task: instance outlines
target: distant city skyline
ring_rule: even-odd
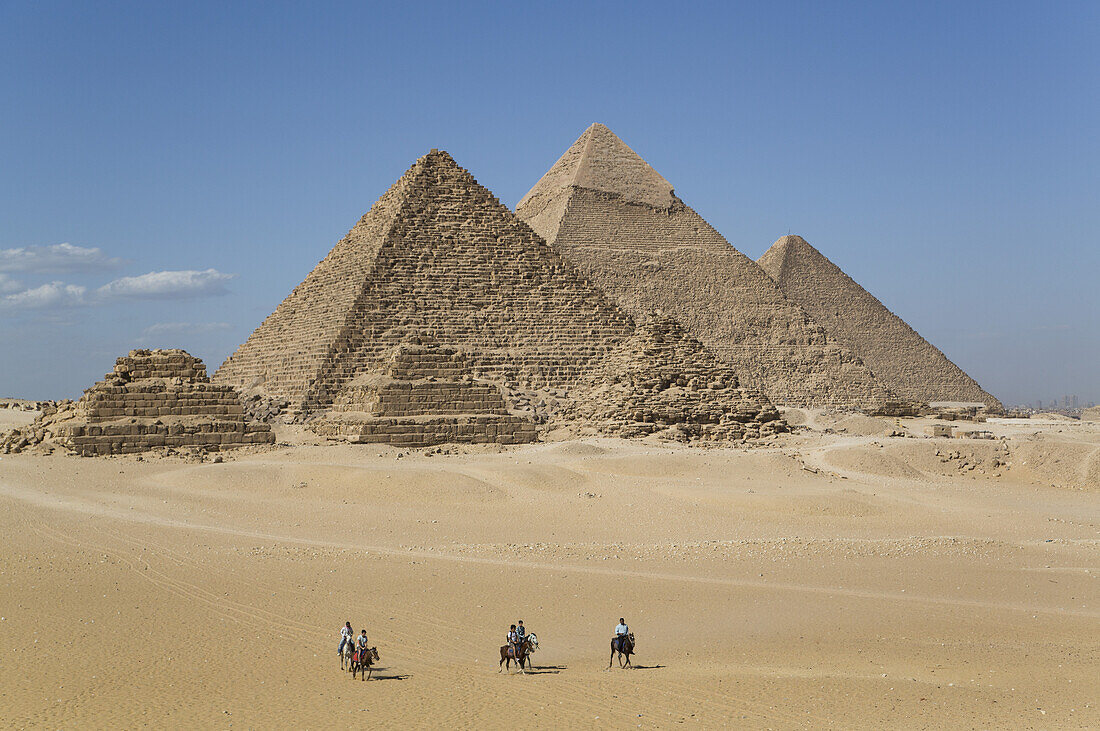
[[[1007,405],[1077,394],[1080,404],[1100,401],[1100,291],[1087,280],[1100,268],[1100,207],[1096,206],[1100,140],[1095,133],[1098,5],[1086,2],[886,5],[775,3],[764,6],[633,4],[628,17],[619,7],[564,2],[550,6],[365,5],[349,3],[250,6],[197,3],[178,6],[76,2],[2,6],[5,113],[0,125],[0,397],[75,398],[131,347],[184,347],[216,369],[416,158],[434,147],[447,150],[511,208],[591,122],[603,122],[666,177],[681,196],[738,249],[754,260],[787,231],[802,236]]]

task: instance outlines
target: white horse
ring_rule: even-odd
[[[341,670],[351,671],[351,665],[354,649],[354,641],[350,638],[345,644],[340,656],[341,662]]]

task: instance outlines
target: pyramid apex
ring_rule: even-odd
[[[672,185],[606,126],[597,122],[591,124],[520,202],[519,207],[529,202],[550,197],[572,188],[580,188],[614,194],[627,202],[646,205],[667,210],[676,202]]]

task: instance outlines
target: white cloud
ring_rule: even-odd
[[[232,326],[228,323],[222,322],[199,323],[177,322],[154,323],[142,332],[142,338],[154,337],[164,335],[194,334],[217,331],[229,330]]]
[[[19,282],[0,272],[0,294],[6,294],[20,291],[24,289],[24,286]]]
[[[70,285],[55,281],[47,284],[0,297],[0,309],[55,309],[82,305],[86,303],[86,287]]]
[[[31,246],[8,249],[0,249],[0,271],[14,272],[53,273],[90,271],[114,268],[124,263],[124,260],[106,256],[99,248],[74,246],[68,243],[46,246]]]
[[[221,295],[227,292],[225,283],[236,276],[209,269],[204,271],[188,270],[151,272],[141,276],[119,278],[92,291],[83,286],[55,281],[32,288],[28,288],[0,272],[0,311],[61,309],[79,306],[98,306],[121,300],[144,299],[185,299]],[[178,323],[163,323],[169,325],[194,329],[221,323],[196,324]]]
[[[96,290],[97,297],[104,299],[126,298],[131,299],[174,299],[226,294],[225,283],[237,275],[222,273],[212,268],[202,271],[189,270],[150,272],[139,276],[116,279]]]

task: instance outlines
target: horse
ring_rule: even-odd
[[[503,671],[503,669],[510,669],[510,663],[514,659],[518,665],[520,673],[524,673],[524,669],[528,656],[538,649],[538,642],[537,637],[533,632],[525,636],[524,642],[518,647],[518,653],[512,645],[508,644],[500,647],[500,660],[498,673]]]
[[[350,638],[344,645],[344,647],[340,654],[341,666],[341,670],[350,671],[354,650],[354,641]]]
[[[611,640],[611,654],[608,669],[612,668],[610,667],[617,651],[621,668],[631,666],[630,656],[634,653],[635,643],[634,633],[630,633],[624,637],[616,637]],[[625,666],[623,664],[623,655],[627,656]]]
[[[376,646],[354,651],[350,665],[350,669],[354,678],[358,673],[362,673],[362,680],[369,679],[372,669],[373,663],[379,660],[379,657]]]

